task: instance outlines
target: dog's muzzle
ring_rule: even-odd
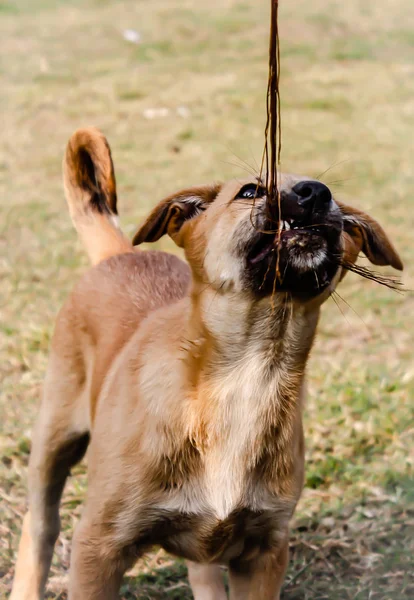
[[[256,230],[246,249],[246,282],[257,294],[266,295],[275,291],[288,291],[295,295],[307,298],[315,296],[325,290],[332,280],[339,266],[340,240],[342,229],[342,217],[328,187],[321,182],[309,180],[299,182],[288,191],[281,190],[279,203],[266,203],[257,219]]]

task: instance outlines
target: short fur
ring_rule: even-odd
[[[196,600],[224,600],[226,596],[219,565],[229,567],[230,597],[234,600],[278,599],[288,560],[288,524],[302,490],[304,470],[304,445],[302,423],[306,363],[313,343],[321,305],[343,275],[339,266],[327,288],[307,299],[287,292],[266,293],[249,280],[246,257],[251,239],[262,239],[252,224],[252,202],[240,195],[240,182],[192,188],[173,195],[159,203],[137,233],[135,242],[153,241],[167,232],[185,252],[188,264],[164,252],[134,250],[115,224],[116,196],[113,168],[108,144],[100,132],[88,128],[72,135],[64,161],[64,183],[71,216],[94,266],[83,276],[57,318],[44,389],[44,395],[34,435],[29,472],[29,510],[24,521],[11,600],[40,600],[43,596],[54,545],[59,532],[59,501],[67,475],[88,449],[88,497],[73,540],[69,593],[70,600],[116,599],[124,571],[154,543],[188,560],[190,581]],[[328,207],[343,231],[339,231],[341,257],[353,262],[362,249],[375,264],[403,265],[379,224],[361,212],[332,203]],[[288,195],[303,178],[282,176],[281,190]],[[297,239],[307,241],[304,233],[289,237],[293,253]],[[258,224],[265,199],[256,199]]]

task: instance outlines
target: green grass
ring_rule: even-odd
[[[156,200],[182,186],[243,175],[246,161],[254,168],[262,153],[267,60],[268,0],[214,0],[206,5],[195,0],[147,2],[16,0],[0,3],[0,32],[2,44],[0,111],[4,117],[0,145],[0,488],[0,598],[10,590],[20,525],[26,502],[26,470],[30,447],[30,431],[35,418],[55,314],[87,262],[71,225],[63,198],[60,170],[64,145],[75,127],[93,124],[104,130],[112,145],[118,181],[122,225],[129,235]],[[400,295],[349,275],[339,291],[343,299],[327,302],[309,369],[309,392],[306,410],[307,484],[292,525],[291,562],[283,596],[292,600],[400,600],[414,597],[414,485],[412,441],[414,430],[414,295]],[[412,232],[414,225],[412,134],[414,123],[414,81],[413,12],[410,0],[386,2],[301,0],[281,3],[283,137],[282,160],[283,170],[323,177],[339,197],[366,210],[383,223],[406,263],[405,284],[414,289]],[[160,599],[191,599],[183,564],[156,550],[138,563],[125,581],[121,598]],[[78,466],[64,495],[62,513],[63,530],[56,550],[49,587],[50,598],[64,598],[72,532],[80,513],[86,484],[85,465]],[[125,28],[137,28],[143,39],[139,46],[126,42],[121,35]],[[168,108],[166,118],[146,119],[146,109]],[[170,242],[162,240],[155,246],[176,251]]]

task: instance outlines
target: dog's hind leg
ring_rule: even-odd
[[[73,365],[70,360],[60,364],[60,360],[52,356],[48,375],[46,379],[44,395],[33,437],[32,447],[29,465],[29,510],[24,519],[15,572],[13,588],[10,600],[42,600],[55,544],[60,531],[59,504],[65,482],[72,466],[79,462],[85,453],[89,442],[89,428],[87,415],[81,417],[79,408],[82,404],[82,377],[77,378],[73,371],[68,371]]]

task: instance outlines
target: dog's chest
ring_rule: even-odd
[[[162,546],[167,551],[198,562],[218,562],[224,564],[235,558],[251,558],[259,551],[263,551],[277,543],[278,536],[282,537],[283,527],[279,528],[272,511],[255,511],[245,508],[232,511],[224,520],[219,520],[211,514],[206,513],[201,515],[195,514],[170,513],[159,520],[161,536],[156,542]]]
[[[266,494],[260,482],[256,482],[255,468],[264,450],[263,446],[266,432],[277,411],[277,376],[265,377],[263,373],[263,361],[256,355],[241,363],[238,368],[217,380],[216,384],[210,387],[209,393],[213,401],[211,421],[206,418],[206,445],[201,451],[201,468],[198,482],[204,493],[204,497],[209,509],[220,519],[225,519],[236,507],[243,506],[256,510],[264,510],[268,504]]]
[[[157,508],[155,522],[152,526],[150,536],[152,543],[162,546],[166,551],[197,562],[215,562],[225,565],[235,558],[248,560],[257,554],[277,545],[285,536],[289,520],[296,504],[296,499],[275,496],[261,483],[246,477],[241,484],[231,476],[231,467],[225,470],[223,466],[221,473],[227,472],[228,480],[211,479],[208,486],[202,483],[183,487],[170,493]],[[213,480],[217,487],[212,489]]]
[[[185,512],[201,513],[207,510],[223,521],[237,508],[242,507],[265,511],[273,501],[258,472],[258,466],[269,453],[271,442],[269,431],[274,430],[279,418],[279,384],[282,374],[280,368],[271,372],[262,355],[256,352],[249,355],[233,368],[220,373],[201,389],[197,398],[190,400],[188,404],[195,407],[193,412],[194,420],[189,419],[190,425],[183,426],[187,436],[178,441],[172,457],[166,458],[171,474],[171,485],[165,485],[175,492],[165,501],[169,508]],[[185,459],[175,466],[177,456],[191,457],[191,462]],[[173,480],[175,470],[177,475],[177,481]],[[183,451],[179,450],[179,444],[183,444]]]
[[[204,465],[204,472],[199,477],[191,478],[179,488],[168,490],[162,501],[158,506],[155,528],[151,534],[152,542],[162,546],[167,551],[197,562],[215,562],[226,564],[237,557],[246,559],[275,545],[283,538],[296,502],[292,497],[274,495],[260,479],[255,471],[251,472],[246,470],[244,460],[237,460],[236,454],[224,443],[220,457],[210,457]]]
[[[218,400],[211,409],[214,419],[207,430],[207,444],[200,449],[197,466],[180,484],[169,489],[159,506],[162,514],[171,516],[171,535],[166,536],[162,544],[168,551],[198,560],[216,560],[225,562],[236,556],[254,551],[261,545],[271,544],[278,532],[284,531],[293,509],[292,500],[277,496],[263,481],[258,464],[264,450],[264,433],[269,425],[269,409],[277,400],[277,382],[270,380],[264,385],[260,364],[250,364],[247,369],[245,364],[227,379],[222,377],[216,388],[210,388],[213,399]]]

